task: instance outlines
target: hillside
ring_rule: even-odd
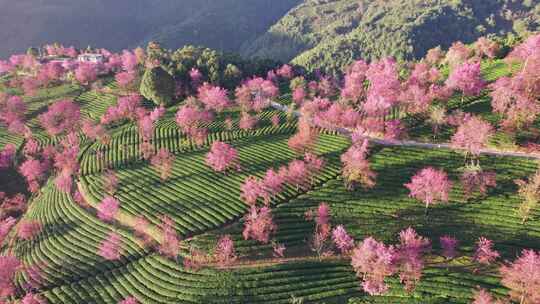
[[[540,1],[491,1],[475,0],[443,1],[437,0],[375,1],[339,0],[332,1],[307,0],[292,10],[253,43],[243,44],[242,55],[266,57],[292,62],[312,70],[319,68],[336,71],[351,63],[353,58],[373,59],[388,56],[393,56],[399,59],[410,59],[423,57],[429,49],[440,45],[446,49],[453,42],[459,40],[469,44],[481,36],[493,34],[504,35],[508,33],[517,33],[522,34],[529,30],[538,30],[540,17]]]
[[[156,39],[169,48],[176,49],[187,44],[202,45],[228,51],[238,50],[241,43],[248,41],[263,33],[300,0],[285,0],[277,2],[268,0],[252,0],[247,6],[245,0],[225,0],[221,1],[203,0],[132,0],[106,1],[102,0],[80,1],[50,0],[52,1],[27,0],[15,1],[1,0],[0,38],[3,42],[0,46],[0,57],[4,58],[14,53],[21,52],[30,46],[37,46],[45,43],[56,42],[81,48],[89,45],[102,47],[117,51],[123,48],[146,44],[147,40]]]
[[[510,46],[485,38],[471,46],[457,44],[420,62],[399,62],[391,58],[370,62],[359,60],[341,72],[341,83],[323,74],[317,78],[292,67],[248,60],[191,45],[173,52],[156,45],[113,53],[99,49],[99,63],[79,62],[76,56],[53,56],[64,48],[50,45],[51,56],[37,59],[34,54],[20,54],[0,63],[0,281],[0,303],[13,304],[379,304],[463,304],[480,303],[537,304],[540,297],[540,33]]]

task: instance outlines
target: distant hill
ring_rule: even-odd
[[[268,57],[285,61],[289,61],[304,66],[310,70],[321,68],[336,70],[350,63],[352,59],[360,57],[370,59],[391,55],[400,59],[412,59],[424,56],[427,50],[438,45],[448,47],[454,41],[472,42],[481,36],[492,34],[505,35],[509,33],[517,33],[521,34],[539,29],[540,13],[540,0],[532,0],[405,0],[306,0],[290,12],[254,42],[243,44],[242,55]]]
[[[46,43],[57,42],[78,47],[85,47],[89,45],[104,47],[115,51],[143,44],[152,39],[159,40],[165,47],[178,48],[186,44],[201,45],[228,51],[237,51],[242,43],[253,39],[267,31],[269,27],[301,1],[299,0],[218,0],[116,0],[112,1],[100,0],[16,0],[0,0],[0,10],[2,17],[0,21],[0,57],[6,57],[14,53],[24,51],[29,46],[36,46]]]
[[[412,59],[424,56],[427,50],[438,45],[445,47],[458,40],[469,43],[481,36],[492,34],[524,33],[540,29],[540,0],[253,0],[76,0],[72,1],[62,0],[0,0],[0,40],[0,57],[23,51],[29,46],[37,46],[45,43],[56,42],[83,48],[89,45],[104,47],[114,51],[146,44],[149,40],[157,40],[163,47],[175,49],[188,45],[200,45],[223,51],[238,52],[247,57],[258,57],[275,59],[285,62],[291,61],[310,70],[321,68],[331,72],[338,70],[347,65],[355,58],[373,59],[391,55],[400,59]]]

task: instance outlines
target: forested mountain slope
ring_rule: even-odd
[[[266,57],[288,61],[313,69],[322,67],[331,71],[339,69],[351,63],[353,58],[372,59],[390,55],[402,59],[421,58],[430,48],[440,45],[447,48],[452,42],[459,40],[469,43],[481,36],[492,34],[504,35],[508,33],[524,34],[529,31],[537,30],[540,13],[540,1],[534,0],[517,1],[499,0],[494,1],[476,0],[406,0],[375,1],[339,0],[308,0],[292,10],[254,43],[245,44],[242,50],[243,55]]]

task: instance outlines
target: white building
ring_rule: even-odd
[[[80,62],[99,63],[103,63],[104,59],[104,57],[102,54],[94,53],[86,53],[79,55],[77,59]]]

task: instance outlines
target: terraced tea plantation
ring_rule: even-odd
[[[479,66],[463,64],[464,68],[480,68],[477,94],[463,94],[442,79],[455,77],[444,62],[424,93],[436,95],[422,111],[412,111],[410,100],[391,107],[372,120],[368,109],[340,95],[355,74],[348,74],[340,87],[326,93],[324,80],[304,83],[305,93],[293,87],[286,66],[276,71],[274,80],[251,78],[234,91],[195,82],[177,87],[177,96],[166,106],[141,97],[137,89],[121,83],[123,67],[114,67],[94,85],[84,77],[85,70],[76,71],[29,94],[27,84],[17,88],[19,73],[2,78],[0,106],[10,113],[0,115],[0,204],[0,303],[119,303],[123,304],[184,303],[353,303],[496,303],[478,301],[480,289],[497,298],[509,298],[519,304],[538,304],[533,288],[540,287],[540,269],[523,285],[533,292],[518,294],[501,270],[527,250],[540,251],[540,178],[536,154],[527,151],[538,147],[538,118],[512,132],[500,126],[509,118],[493,109],[493,83],[504,77],[512,77],[526,67],[498,59],[484,59]],[[362,90],[368,80],[389,90],[387,73],[398,75],[395,61],[362,65],[367,71],[356,88],[360,99],[374,92]],[[133,77],[142,77],[145,66],[132,55],[134,64]],[[395,77],[400,91],[419,80]],[[475,123],[473,132],[459,135],[468,123]],[[75,121],[62,115],[76,108]],[[424,172],[431,175],[415,185]],[[458,241],[449,247],[444,238]],[[466,145],[455,145],[461,135]],[[198,97],[186,97],[180,88]]]

